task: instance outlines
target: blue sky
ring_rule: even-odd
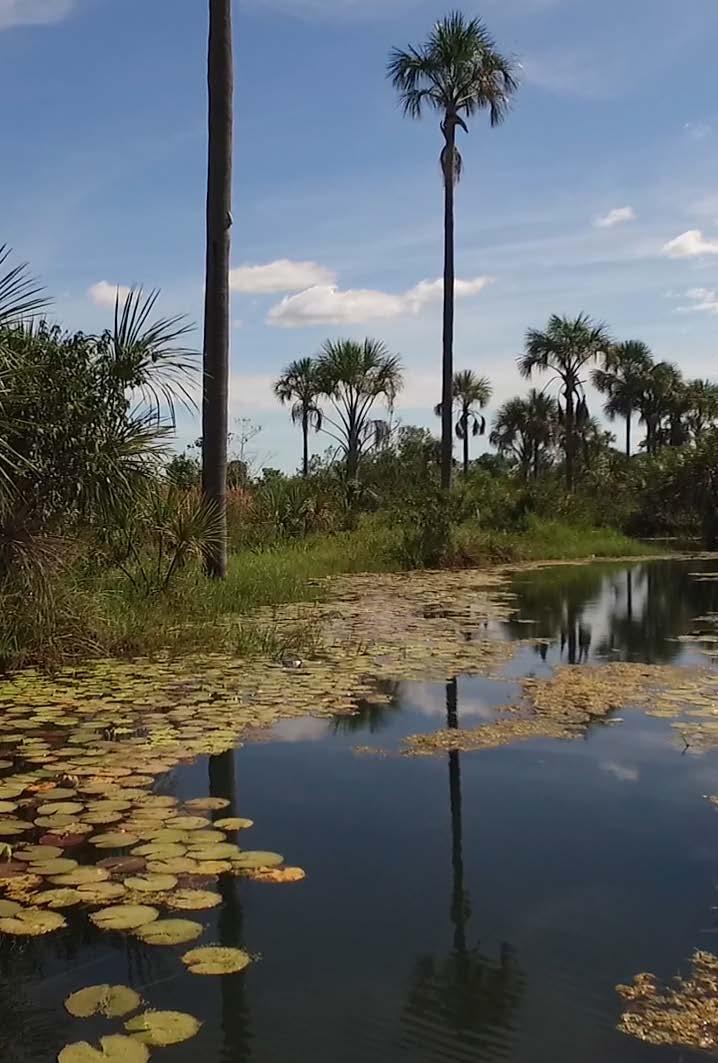
[[[718,126],[717,0],[486,0],[462,8],[485,19],[502,49],[521,60],[523,84],[507,123],[496,131],[478,117],[461,144],[466,166],[457,201],[457,276],[464,282],[457,306],[456,364],[490,376],[498,403],[526,387],[514,368],[527,326],[542,326],[549,314],[587,312],[607,322],[618,338],[644,338],[659,357],[678,361],[688,375],[714,376],[718,293]],[[252,444],[258,464],[295,466],[300,437],[271,395],[271,381],[291,358],[314,353],[326,336],[379,336],[404,358],[407,383],[397,411],[404,422],[436,426],[431,411],[439,390],[442,191],[438,165],[439,131],[433,116],[419,123],[403,120],[384,72],[388,48],[420,41],[447,6],[431,0],[242,0],[236,4],[237,110],[233,297],[232,418],[250,418],[264,429]],[[202,0],[0,0],[0,92],[3,97],[0,238],[30,263],[54,297],[56,315],[71,328],[96,329],[108,323],[114,286],[138,283],[162,288],[162,310],[201,319],[204,245],[206,3]],[[180,437],[190,441],[198,430],[185,416]]]

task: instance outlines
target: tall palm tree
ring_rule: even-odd
[[[606,351],[604,367],[593,371],[592,381],[597,390],[608,397],[604,405],[604,412],[613,422],[618,416],[625,418],[626,426],[626,456],[631,457],[631,431],[633,414],[637,409],[642,390],[643,377],[653,364],[652,354],[648,346],[641,341],[624,341]]]
[[[456,436],[463,441],[463,475],[467,478],[469,467],[469,437],[483,435],[486,429],[486,418],[477,413],[477,409],[484,409],[488,404],[493,393],[492,386],[487,377],[479,377],[470,370],[454,373],[453,384],[453,407],[457,409]],[[444,411],[440,402],[435,408],[435,414],[441,418]]]
[[[701,442],[707,430],[718,422],[718,385],[712,381],[703,379],[695,379],[687,382],[686,388],[688,403],[688,408],[686,412],[686,422],[692,438],[695,443]]]
[[[322,426],[322,412],[317,403],[319,392],[315,360],[311,358],[307,357],[290,362],[274,386],[275,394],[283,405],[293,402],[291,412],[292,422],[301,424],[303,435],[303,476],[307,478],[309,470],[309,444],[308,439],[310,427],[319,432]]]
[[[497,52],[494,40],[479,18],[467,20],[461,12],[453,12],[436,24],[424,44],[406,50],[392,49],[387,72],[398,92],[405,115],[419,119],[427,108],[441,115],[440,126],[444,141],[441,158],[444,187],[444,284],[442,382],[442,486],[447,489],[451,484],[453,452],[452,407],[455,266],[454,261],[454,205],[455,187],[462,173],[462,158],[456,146],[456,127],[469,133],[465,119],[488,109],[491,126],[499,125],[507,114],[511,97],[518,87],[515,62]]]
[[[324,411],[321,429],[337,442],[346,461],[347,481],[356,481],[360,459],[363,454],[386,438],[386,422],[371,417],[376,403],[382,401],[392,406],[396,395],[402,386],[402,371],[399,357],[390,353],[381,341],[368,338],[361,342],[350,340],[325,341],[317,360],[316,367],[319,394],[327,398],[332,412]]]
[[[682,384],[680,371],[671,363],[664,361],[652,365],[642,374],[640,396],[637,404],[641,421],[646,425],[646,452],[650,455],[654,455],[662,444],[661,424],[665,418],[669,417]]]
[[[526,398],[516,397],[507,401],[498,411],[490,438],[491,444],[496,447],[500,454],[512,456],[518,461],[525,479],[531,475],[534,480],[538,479],[541,466],[557,437],[558,408],[555,398],[532,388]]]
[[[227,538],[226,515],[230,306],[229,288],[233,133],[233,61],[231,0],[209,0],[208,105],[209,133],[208,159],[206,277],[205,294],[202,434],[202,481],[205,498],[219,511],[222,535],[208,557],[207,573],[215,578],[225,578],[227,565]]]
[[[577,444],[577,430],[581,422],[588,418],[584,389],[584,374],[588,365],[610,349],[611,342],[605,327],[583,313],[572,319],[552,314],[545,331],[530,329],[526,337],[525,354],[518,359],[519,369],[523,377],[530,378],[534,371],[549,372],[560,385],[560,395],[565,405],[560,412],[564,423],[564,446],[567,490],[572,491],[574,487]]]

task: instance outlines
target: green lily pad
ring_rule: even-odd
[[[82,902],[82,897],[75,888],[68,887],[64,888],[49,889],[38,893],[33,896],[33,902],[37,905],[48,908],[52,910],[59,910],[75,906]]]
[[[69,996],[64,1003],[65,1009],[75,1018],[87,1018],[99,1014],[106,1018],[119,1018],[127,1015],[138,1008],[141,1002],[141,996],[131,988],[124,986],[112,986],[105,984],[82,989]]]
[[[206,910],[216,907],[222,903],[222,896],[212,891],[188,888],[173,891],[166,900],[167,907],[176,910]]]
[[[149,1050],[146,1044],[124,1035],[112,1035],[101,1038],[100,1042],[101,1048],[97,1049],[85,1041],[65,1046],[58,1056],[58,1063],[148,1063],[149,1057]]]
[[[39,874],[45,876],[64,874],[72,871],[78,867],[78,862],[69,858],[56,858],[39,863],[29,864],[29,872]]]
[[[63,928],[67,925],[64,917],[55,912],[46,911],[36,908],[26,908],[9,917],[0,919],[0,933],[16,936],[26,936],[30,937],[41,936]]]
[[[195,1017],[188,1014],[171,1011],[149,1011],[130,1020],[125,1023],[125,1030],[143,1044],[154,1047],[162,1047],[179,1043],[186,1041],[196,1035],[201,1027],[201,1023]]]
[[[156,843],[152,842],[132,848],[132,855],[146,857],[155,860],[166,860],[185,856],[187,850],[185,845],[181,845],[177,843]]]
[[[240,856],[240,850],[238,846],[234,844],[226,842],[225,842],[188,849],[187,855],[191,858],[199,861],[214,860],[234,859]]]
[[[233,858],[233,866],[238,869],[272,868],[280,865],[284,862],[284,858],[279,854],[271,852],[255,851],[246,851]]]
[[[251,828],[255,823],[250,819],[235,817],[228,817],[220,819],[214,821],[214,826],[226,831],[236,831]]]
[[[22,910],[22,905],[17,902],[6,900],[0,900],[0,918],[8,918],[13,916],[17,913]]]
[[[116,831],[97,835],[90,838],[90,843],[97,848],[106,849],[117,849],[130,848],[137,845],[139,838],[131,833],[122,831]]]
[[[190,973],[198,975],[217,976],[237,973],[243,970],[252,962],[250,955],[241,949],[215,946],[210,946],[191,950],[182,956],[182,961],[188,968]]]
[[[184,803],[186,808],[196,811],[217,811],[227,808],[230,804],[229,799],[214,797],[202,797],[189,800]]]
[[[84,808],[84,804],[77,802],[67,802],[60,801],[43,804],[36,809],[38,816],[47,817],[53,817],[56,815],[67,815],[74,816],[80,814]]]
[[[158,919],[159,913],[157,909],[149,906],[141,905],[117,905],[103,909],[90,915],[90,919],[94,925],[103,930],[114,930],[123,931],[136,930]]]
[[[13,859],[34,864],[63,857],[63,849],[55,846],[45,845],[25,845],[20,849],[13,852]]]
[[[110,878],[110,873],[106,869],[92,866],[81,866],[69,872],[51,877],[50,880],[54,885],[65,886],[78,886],[105,881]]]
[[[150,874],[125,878],[124,883],[127,888],[141,892],[156,893],[162,893],[174,889],[177,885],[178,880],[174,875],[164,874]]]
[[[193,940],[200,936],[204,930],[203,924],[181,919],[160,919],[145,926],[141,926],[135,931],[135,935],[147,945],[171,945],[184,944]]]

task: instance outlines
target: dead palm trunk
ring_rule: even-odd
[[[462,418],[463,430],[463,474],[465,480],[468,477],[469,471],[469,417],[467,412],[465,411]]]
[[[453,426],[452,422],[453,392],[453,348],[455,269],[454,254],[454,195],[456,175],[455,121],[447,115],[442,125],[446,145],[442,154],[445,199],[444,212],[444,285],[443,310],[442,399],[441,479],[441,487],[447,490],[451,487],[453,458]]]
[[[226,515],[230,301],[229,290],[233,126],[233,65],[231,0],[209,0],[209,55],[208,64],[209,120],[206,274],[204,329],[202,436],[202,478],[205,497],[216,506],[222,521],[221,533],[207,558],[207,572],[213,578],[225,578],[227,565],[227,538]]]
[[[307,410],[305,409],[302,416],[303,448],[303,477],[307,479],[309,471],[309,444],[308,440],[309,432],[309,415]]]

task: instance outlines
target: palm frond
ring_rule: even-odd
[[[29,273],[29,266],[25,263],[21,263],[0,273],[0,327],[17,325],[26,317],[31,315],[48,305],[49,300],[42,295],[43,290]],[[6,265],[12,253],[8,245],[0,245],[0,271]]]
[[[145,295],[142,288],[132,288],[123,299],[119,290],[116,297],[113,331],[110,335],[110,350],[114,370],[124,381],[127,388],[138,391],[156,422],[160,422],[165,408],[174,426],[176,418],[175,405],[178,399],[189,410],[196,409],[196,400],[192,386],[198,372],[198,353],[180,342],[195,328],[183,315],[152,319],[160,293],[157,289]]]

